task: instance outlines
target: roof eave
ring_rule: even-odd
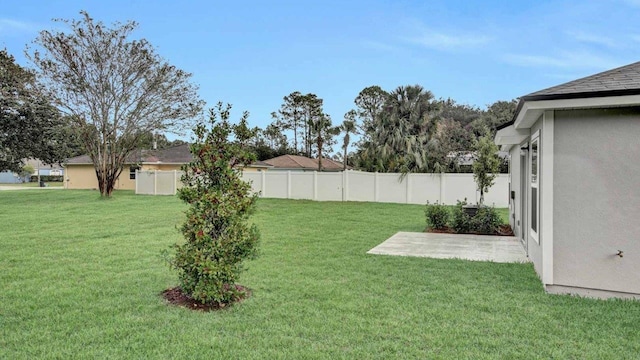
[[[494,141],[496,145],[513,145],[520,144],[528,138],[530,134],[530,129],[516,129],[514,125],[512,125],[501,129],[497,131],[495,136]]]
[[[615,95],[601,96],[603,94],[611,94],[615,92],[600,92],[594,93],[575,94],[571,97],[572,94],[562,94],[555,97],[547,96],[531,96],[523,97],[520,101],[522,105],[519,104],[513,121],[515,129],[528,129],[538,120],[545,110],[560,110],[573,109],[596,108],[622,107],[627,106],[636,106],[640,105],[640,91],[632,92],[628,90],[627,95],[620,95],[620,92],[616,92]],[[598,96],[590,96],[594,94]]]

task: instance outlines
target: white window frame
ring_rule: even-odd
[[[529,164],[529,203],[528,205],[529,209],[528,224],[530,236],[539,244],[540,222],[540,189],[539,185],[541,177],[541,168],[540,164],[541,156],[540,157],[541,152],[540,129],[532,135],[530,142],[530,149],[528,158]],[[536,188],[536,194],[535,205],[536,203],[535,216],[536,222],[534,231],[533,222],[533,210],[531,207],[533,203],[533,188]],[[536,176],[534,182],[533,173],[533,163],[534,143],[537,143],[536,158]]]

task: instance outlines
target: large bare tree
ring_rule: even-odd
[[[35,42],[36,49],[27,49],[27,57],[32,61],[39,73],[39,79],[47,90],[49,96],[60,110],[70,116],[87,153],[93,162],[101,195],[110,196],[118,177],[145,135],[155,131],[179,131],[190,126],[190,120],[200,114],[203,104],[197,94],[198,87],[189,82],[192,75],[168,63],[157,54],[153,46],[146,39],[132,40],[130,35],[137,27],[137,22],[115,23],[110,27],[91,18],[88,13],[83,11],[79,20],[54,20],[68,26],[70,31],[41,31]]]

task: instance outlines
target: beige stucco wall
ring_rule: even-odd
[[[64,180],[65,178],[65,187],[69,189],[98,189],[97,179],[93,165],[81,165],[69,164],[65,166]]]
[[[637,160],[640,156],[640,108],[619,108],[604,110],[571,110],[555,112],[554,141],[554,268],[554,284],[558,285],[636,293],[640,293],[640,189],[638,182],[640,171]],[[615,255],[618,250],[625,251],[622,258]]]
[[[69,189],[98,189],[98,182],[93,165],[68,164],[65,168],[65,177],[66,187]],[[126,165],[116,182],[115,187],[116,190],[135,190],[135,180],[130,178],[130,174],[129,169],[130,165]],[[160,170],[167,171],[180,170],[181,164],[143,164],[140,170]]]
[[[143,164],[141,168],[141,170],[154,170],[167,171],[171,171],[175,170],[180,171],[181,169],[182,164]]]

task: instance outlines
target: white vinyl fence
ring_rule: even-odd
[[[135,193],[137,194],[154,195],[175,195],[178,189],[182,186],[181,178],[183,171],[164,171],[154,170],[136,171],[136,172]]]
[[[252,189],[267,198],[308,199],[322,201],[358,201],[423,204],[428,201],[432,203],[437,202],[453,206],[457,201],[466,199],[470,203],[476,203],[481,195],[476,190],[476,185],[472,174],[410,174],[401,179],[398,173],[372,173],[348,170],[344,172],[295,172],[279,171],[243,172],[243,178],[252,183]],[[508,174],[499,174],[489,192],[485,194],[485,204],[500,207],[508,207]]]
[[[305,199],[321,201],[357,201],[424,204],[428,201],[451,205],[466,198],[469,203],[476,203],[480,199],[472,174],[410,174],[401,179],[398,173],[370,173],[350,170],[343,172],[312,172],[272,171],[243,172],[243,179],[251,183],[253,192],[259,192],[261,197],[270,198]],[[182,186],[180,179],[182,171],[152,171],[138,171],[136,178],[136,194],[165,195],[173,195]],[[500,207],[508,207],[508,174],[499,174],[489,192],[485,194],[485,204]]]

